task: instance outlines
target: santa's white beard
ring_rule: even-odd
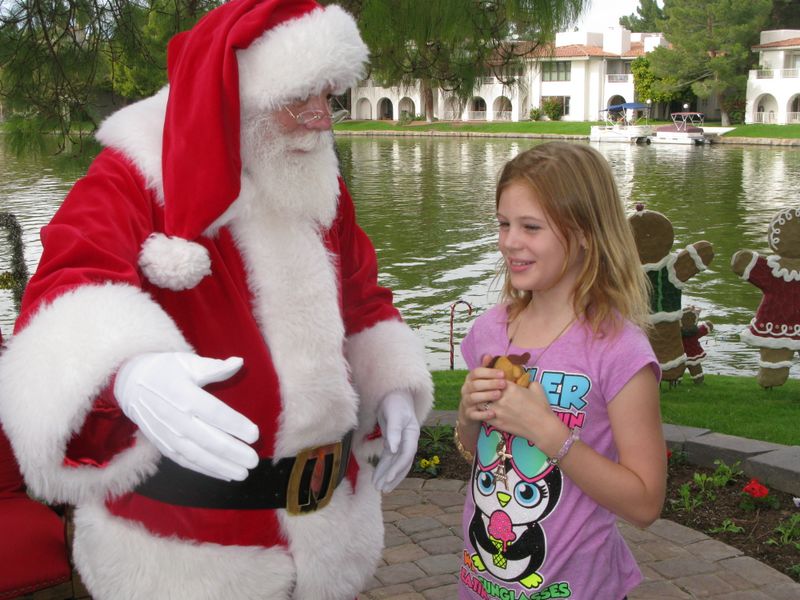
[[[241,149],[242,168],[240,201],[233,204],[237,212],[241,210],[292,219],[311,220],[325,227],[329,226],[335,217],[338,198],[338,162],[334,148],[332,132],[311,130],[287,134],[280,131],[275,123],[266,118],[242,122]],[[257,214],[252,214],[248,217],[257,218]]]

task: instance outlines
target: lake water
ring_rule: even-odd
[[[494,189],[498,171],[511,156],[541,141],[509,138],[411,138],[337,137],[343,172],[356,202],[360,222],[377,247],[382,283],[394,289],[396,303],[407,321],[425,340],[431,369],[449,368],[451,307],[459,299],[471,304],[474,316],[495,303],[499,284],[495,277],[498,258],[494,212]],[[610,162],[628,211],[639,201],[671,218],[675,231],[674,252],[701,238],[712,242],[716,255],[709,270],[690,279],[684,290],[684,303],[701,307],[702,317],[714,323],[715,331],[702,340],[709,357],[703,365],[707,373],[754,374],[757,368],[758,352],[740,342],[737,334],[749,321],[762,296],[759,290],[735,276],[730,269],[730,257],[741,247],[768,253],[766,233],[770,218],[782,207],[800,205],[800,149],[725,145],[701,146],[594,144]],[[72,162],[56,157],[14,157],[0,145],[0,210],[15,212],[23,227],[27,262],[32,272],[41,253],[37,230],[49,220],[74,180],[85,171],[86,161]],[[455,368],[464,367],[456,345],[467,330],[470,318],[465,304],[458,304],[454,312]],[[0,298],[0,329],[10,333],[15,316],[10,294],[2,290]],[[8,270],[8,252],[0,253],[0,270]],[[800,376],[800,365],[793,366],[792,377]]]

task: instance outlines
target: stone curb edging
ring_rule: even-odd
[[[663,430],[667,446],[673,451],[685,452],[689,463],[700,466],[714,468],[714,461],[720,459],[730,466],[738,461],[746,476],[754,478],[771,487],[800,497],[800,446],[788,446],[711,432],[707,429],[667,424],[663,424]],[[425,425],[455,425],[457,411],[440,411],[434,410],[426,421]]]
[[[335,135],[362,137],[468,137],[538,139],[589,140],[589,135],[569,134],[509,132],[440,131],[428,130],[415,131],[405,130],[379,130],[357,131],[335,130]],[[800,139],[784,138],[723,137],[718,135],[712,135],[708,137],[709,144],[747,145],[757,145],[795,147],[800,147]]]
[[[710,138],[711,144],[727,144],[750,145],[785,146],[792,147],[800,147],[800,139],[782,138],[759,138],[737,137],[726,137],[714,136]]]
[[[800,497],[800,446],[788,446],[711,432],[706,429],[664,424],[664,434],[668,447],[673,451],[684,451],[690,464],[714,468],[714,461],[718,459],[730,465],[738,461],[741,468],[748,477],[754,478],[771,487]]]
[[[589,135],[552,134],[550,133],[500,132],[456,131],[446,131],[424,130],[417,131],[405,130],[381,130],[359,131],[348,131],[336,130],[335,135],[363,137],[466,137],[511,138],[525,138],[581,140],[589,140]]]

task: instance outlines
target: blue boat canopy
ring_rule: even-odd
[[[640,109],[647,109],[651,107],[645,103],[631,102],[608,106],[605,110],[604,108],[600,111],[615,111],[633,109],[635,110]]]

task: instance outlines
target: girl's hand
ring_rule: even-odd
[[[459,406],[459,421],[465,424],[472,422],[486,421],[494,416],[493,403],[500,399],[502,392],[507,386],[503,371],[487,367],[493,358],[489,355],[484,355],[481,362],[481,366],[476,368],[469,372],[461,389],[461,400]]]
[[[534,444],[548,456],[555,456],[570,434],[569,429],[552,410],[543,388],[538,382],[531,382],[527,388],[508,382],[505,391],[497,401],[492,404],[493,417],[488,423],[502,430],[528,440]]]

